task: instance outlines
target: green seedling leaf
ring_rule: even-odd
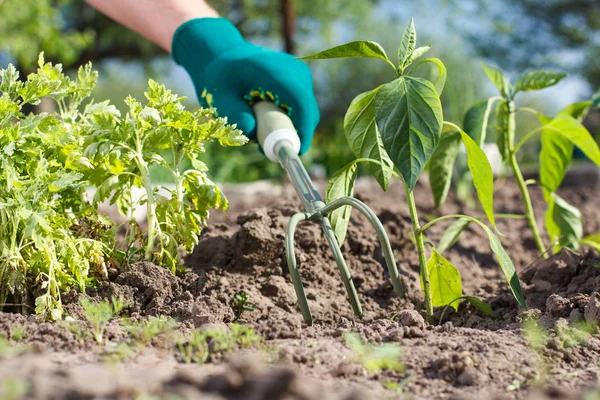
[[[513,294],[518,303],[526,310],[527,308],[522,292],[520,282],[513,263],[503,247],[498,237],[484,224],[479,225],[483,228],[488,236],[490,243],[490,247],[496,256],[502,270]]]
[[[600,108],[600,90],[596,91],[592,97],[592,103],[593,107],[598,108]]]
[[[567,138],[585,154],[591,161],[600,166],[600,150],[596,142],[590,133],[578,120],[567,114],[560,113],[549,123],[544,126],[544,130],[552,130],[558,132]]]
[[[441,96],[444,88],[447,76],[447,71],[445,66],[442,61],[436,58],[429,58],[421,61],[412,68],[407,74],[408,75],[415,69],[420,66],[427,63],[431,63],[435,65],[437,69],[437,80],[433,83],[437,93]]]
[[[545,215],[545,223],[548,234],[552,242],[559,242],[552,248],[556,252],[563,246],[577,251],[583,235],[582,216],[579,210],[569,204],[555,193],[551,193],[549,198],[547,211]]]
[[[515,93],[521,91],[527,91],[538,90],[553,86],[556,84],[566,76],[566,74],[545,70],[528,71],[519,78],[515,85]]]
[[[352,162],[347,166],[332,177],[329,181],[326,188],[326,202],[330,203],[334,200],[344,196],[352,196],[357,175],[357,162]],[[329,219],[340,247],[345,239],[351,214],[351,206],[343,206],[334,211],[329,214]]]
[[[497,97],[493,97],[488,100],[475,103],[465,114],[463,124],[463,130],[481,147],[485,142],[487,134],[488,123],[490,116],[494,110],[495,103],[498,99]]]
[[[460,218],[453,222],[444,232],[440,240],[436,249],[441,255],[450,248],[459,240],[460,236],[470,223],[471,221],[465,218]]]
[[[560,111],[559,114],[563,113],[569,115],[577,120],[577,121],[582,122],[587,115],[590,109],[593,105],[592,101],[584,101],[573,103],[567,106]],[[547,123],[551,121],[547,121]]]
[[[580,244],[583,245],[589,246],[600,252],[600,233],[595,233],[587,236],[582,239],[581,238]]]
[[[546,196],[548,192],[555,192],[561,184],[565,176],[572,158],[574,146],[570,140],[559,132],[552,129],[543,129],[541,139],[541,150],[539,155],[540,171],[540,181]]]
[[[501,94],[505,98],[511,94],[512,89],[509,81],[504,75],[502,71],[498,69],[488,65],[481,63],[481,65],[484,70],[490,81],[494,84]]]
[[[395,68],[387,56],[386,52],[378,43],[371,41],[354,41],[352,42],[341,45],[310,55],[299,58],[302,59],[321,59],[344,58],[375,58],[383,60],[390,64]]]
[[[387,190],[388,185],[392,175],[393,164],[385,150],[375,119],[375,112],[373,106],[374,99],[380,88],[361,94],[354,99],[350,105],[344,119],[344,129],[347,140],[352,151],[357,158],[367,158],[379,161],[379,163],[368,163],[367,168],[384,190]]]
[[[410,65],[421,57],[431,49],[431,46],[427,45],[428,46],[424,46],[416,48],[411,55],[404,63],[404,68],[408,67]]]
[[[400,47],[398,53],[399,66],[405,67],[407,63],[414,51],[415,50],[417,37],[413,18],[412,17],[409,25],[405,30],[403,34]]]
[[[442,134],[439,144],[430,161],[429,172],[430,179],[429,180],[431,189],[434,196],[435,206],[439,207],[445,202],[450,186],[454,166],[459,150],[461,141],[461,137],[458,131],[451,132]]]
[[[440,99],[432,83],[424,79],[411,77],[402,77],[382,86],[374,99],[375,115],[377,125],[382,137],[384,146],[392,161],[403,177],[407,188],[413,189],[426,164],[438,145],[443,119]]]
[[[508,108],[508,104],[505,100],[501,100],[499,104],[496,106],[494,116],[494,124],[492,127],[495,133],[496,137],[496,142],[500,153],[504,161],[508,158],[508,147],[507,143],[510,138],[507,138],[508,131],[508,127],[507,122],[509,113]]]
[[[346,333],[344,336],[345,343],[354,353],[356,362],[363,366],[369,373],[379,373],[385,370],[400,372],[404,371],[404,367],[401,361],[402,350],[400,346],[394,343],[384,343],[376,346],[372,344],[365,342],[355,333]]]
[[[473,140],[470,136],[461,130],[461,136],[467,153],[468,161],[468,166],[472,176],[474,185],[476,189],[479,200],[487,217],[491,224],[495,227],[495,223],[493,203],[493,175],[491,166],[484,152]]]
[[[432,303],[434,307],[439,307],[449,305],[458,311],[459,302],[457,299],[462,296],[462,283],[459,271],[446,259],[434,249],[430,258],[427,264],[429,272],[429,277],[432,299]],[[421,278],[421,287],[424,291],[424,285]]]
[[[474,307],[478,310],[480,311],[487,316],[494,318],[498,317],[497,316],[492,309],[490,305],[484,302],[478,298],[473,296],[465,296],[464,298]]]

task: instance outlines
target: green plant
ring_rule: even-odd
[[[4,335],[0,335],[0,359],[6,358],[10,358],[18,355],[23,353],[28,350],[24,345],[11,343]]]
[[[136,262],[138,253],[173,270],[180,264],[179,246],[190,252],[211,208],[227,209],[227,200],[207,175],[205,165],[197,158],[206,144],[213,141],[228,146],[244,144],[247,139],[223,119],[213,117],[214,109],[200,109],[194,112],[185,111],[182,99],[154,81],[149,82],[146,107],[129,96],[126,101],[129,110],[123,117],[109,101],[95,102],[89,98],[99,75],[88,65],[79,69],[74,79],[65,75],[60,64],[45,63],[42,53],[38,60],[38,70],[23,81],[12,64],[0,71],[0,215],[0,304],[27,304],[32,289],[43,289],[35,301],[35,311],[56,320],[62,317],[60,292],[75,288],[82,292],[96,279],[105,279],[112,262]],[[144,205],[148,211],[148,231],[144,235],[131,217],[125,255],[115,249],[115,233],[110,223],[97,214],[97,202],[108,199],[129,217],[137,206]],[[151,166],[162,166],[172,175],[174,188],[154,185],[148,174]],[[38,105],[45,98],[59,110],[55,113],[25,114],[25,107]],[[134,202],[131,191],[133,187],[144,187],[145,196]],[[90,185],[97,187],[94,204],[87,200],[86,189]],[[186,171],[180,169],[188,161],[193,167]],[[140,251],[134,247],[138,243],[144,248]],[[6,301],[11,295],[13,302]]]
[[[92,335],[98,344],[102,344],[103,340],[103,335],[108,323],[114,316],[119,314],[128,305],[120,298],[111,298],[111,300],[102,300],[98,302],[94,302],[86,298],[81,298],[80,302],[83,308],[83,315],[91,326]]]
[[[170,267],[174,270],[180,263],[178,249],[181,244],[189,253],[197,242],[197,237],[208,216],[210,208],[227,209],[228,203],[222,193],[208,177],[206,165],[196,157],[204,151],[206,142],[217,141],[224,146],[239,146],[247,143],[247,138],[221,118],[213,118],[214,109],[200,109],[194,112],[186,111],[180,102],[185,99],[173,93],[162,85],[150,80],[146,96],[147,104],[143,105],[129,96],[126,100],[129,110],[123,118],[113,110],[105,113],[94,121],[96,125],[87,136],[85,153],[93,165],[92,181],[99,186],[94,199],[96,203],[109,199],[112,204],[117,204],[123,215],[130,216],[137,205],[146,205],[148,225],[144,247],[144,258]],[[150,172],[151,166],[159,166],[170,172],[175,188],[153,183]],[[133,200],[132,191],[133,187],[142,187],[145,195],[138,201]],[[132,228],[129,237],[128,248],[134,245],[137,239]],[[192,168],[182,172],[184,162],[190,162]],[[164,157],[160,150],[166,150],[170,157]],[[157,253],[154,244],[160,245]]]
[[[369,343],[365,343],[357,334],[347,332],[344,336],[344,340],[346,344],[354,352],[357,362],[363,366],[369,373],[379,373],[385,370],[391,370],[397,372],[403,372],[405,368],[401,361],[401,349],[399,345],[391,343],[386,343],[375,346]]]
[[[495,233],[478,219],[463,215],[448,215],[433,220],[422,226],[419,219],[413,193],[417,181],[428,162],[431,170],[438,169],[446,173],[432,182],[435,197],[447,194],[450,182],[452,156],[457,152],[461,141],[466,148],[469,167],[480,202],[491,225],[495,227],[493,207],[493,177],[491,167],[483,151],[473,139],[457,126],[443,120],[440,98],[446,79],[446,69],[441,61],[435,58],[419,59],[429,50],[430,46],[416,47],[416,33],[413,20],[404,32],[398,55],[398,66],[391,62],[382,47],[375,42],[361,41],[348,43],[304,58],[311,59],[354,57],[368,57],[380,59],[392,67],[397,76],[394,80],[356,97],[349,106],[344,123],[346,139],[357,158],[331,178],[326,189],[327,203],[343,196],[352,196],[358,163],[367,162],[367,168],[385,191],[392,177],[398,177],[404,184],[412,225],[415,244],[419,257],[421,284],[425,297],[426,314],[431,322],[434,306],[448,305],[463,294],[459,271],[434,248],[428,262],[425,246],[425,231],[434,224],[449,219],[466,219],[479,225],[489,238],[491,250],[495,253],[512,291],[519,304],[526,308],[514,266]],[[350,217],[351,207],[343,207],[331,213],[329,217],[339,243],[344,241]],[[411,75],[415,68],[425,64],[435,65],[438,77],[434,82]]]
[[[113,363],[122,363],[129,359],[133,355],[136,353],[134,347],[127,343],[123,342],[119,342],[115,347],[104,351],[101,355],[104,362]]]
[[[4,400],[18,400],[22,399],[26,397],[30,390],[30,385],[27,381],[16,378],[5,378],[0,381],[0,397]]]
[[[244,312],[250,312],[255,310],[256,304],[249,301],[249,295],[243,291],[238,291],[230,301],[229,305],[232,309],[234,313],[234,322],[237,322],[241,317]]]
[[[503,72],[493,67],[482,64],[483,70],[501,94],[472,106],[465,116],[464,128],[479,145],[484,144],[489,129],[494,130],[496,143],[504,162],[509,165],[521,193],[526,217],[538,250],[543,257],[548,257],[548,248],[544,243],[537,224],[528,186],[535,183],[540,185],[544,194],[544,198],[548,205],[545,216],[545,227],[555,252],[563,246],[577,250],[580,244],[590,245],[600,247],[599,237],[593,235],[583,239],[582,217],[580,211],[555,194],[564,178],[572,159],[574,147],[578,147],[594,163],[600,166],[600,150],[592,136],[582,123],[590,108],[598,105],[600,93],[595,95],[594,99],[569,105],[552,118],[527,107],[516,107],[515,99],[519,93],[540,90],[554,85],[564,78],[566,74],[543,70],[524,72],[513,86]],[[537,135],[541,135],[541,149],[539,155],[539,182],[525,180],[518,163],[517,154],[524,144]],[[517,139],[516,114],[529,113],[538,118],[540,125]]]
[[[18,325],[15,325],[10,327],[10,336],[12,340],[16,341],[20,341],[27,337],[27,333],[26,329],[22,326]]]
[[[186,363],[204,363],[212,356],[217,354],[230,352],[236,349],[243,349],[248,348],[262,341],[262,338],[255,333],[254,329],[244,325],[234,323],[230,325],[230,330],[218,329],[199,329],[194,330],[190,333],[188,338],[180,338],[177,343],[177,349],[182,360]]]
[[[145,347],[156,337],[160,335],[168,335],[174,331],[179,325],[176,321],[169,317],[163,316],[155,317],[151,316],[146,320],[142,320],[137,322],[125,321],[120,321],[124,328],[141,347]]]

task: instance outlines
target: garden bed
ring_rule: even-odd
[[[465,303],[456,311],[436,309],[436,325],[426,325],[422,315],[424,300],[418,283],[419,263],[411,241],[411,224],[401,185],[393,183],[384,197],[374,181],[358,181],[357,197],[371,206],[386,227],[407,292],[405,300],[395,296],[374,231],[363,217],[354,213],[343,250],[362,303],[365,318],[355,319],[332,256],[318,225],[301,224],[296,235],[296,249],[302,278],[316,324],[304,326],[285,262],[284,230],[290,215],[303,209],[290,187],[224,188],[232,205],[228,215],[214,215],[193,255],[186,260],[188,271],[174,276],[166,269],[142,262],[121,269],[110,281],[88,291],[87,295],[96,299],[121,296],[130,306],[124,312],[134,320],[163,315],[179,320],[182,335],[196,328],[226,328],[236,317],[230,301],[242,291],[254,306],[238,318],[265,339],[249,349],[215,355],[205,365],[183,363],[175,345],[158,335],[145,348],[114,361],[117,344],[132,341],[116,318],[111,321],[104,335],[107,344],[101,346],[88,337],[80,337],[64,324],[40,322],[37,317],[3,313],[0,327],[12,348],[0,352],[1,394],[28,392],[31,399],[143,398],[310,399],[442,398],[577,398],[577,393],[599,388],[600,339],[573,327],[580,321],[597,322],[600,317],[600,272],[598,255],[583,248],[578,254],[565,250],[547,260],[535,260],[536,248],[525,220],[497,220],[501,239],[519,272],[529,310],[525,313],[515,301],[480,229],[467,229],[458,243],[445,254],[460,271],[465,295],[476,296],[490,305],[498,318],[489,318]],[[401,346],[404,371],[389,369],[370,373],[346,343],[350,331],[372,344],[395,342]],[[598,186],[563,189],[559,194],[582,211],[586,233],[600,231]],[[518,188],[510,182],[494,196],[496,213],[521,213]],[[422,182],[414,189],[420,214],[424,219],[437,214],[427,189]],[[76,320],[83,318],[78,292],[62,295],[66,313]],[[524,337],[523,321],[534,316],[545,345],[539,346]],[[441,215],[465,211],[451,195],[441,211]],[[538,217],[543,217],[544,202],[541,193],[531,191]],[[434,242],[441,236],[444,226],[433,226],[427,233]]]

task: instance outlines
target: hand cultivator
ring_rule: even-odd
[[[358,317],[362,317],[362,310],[350,272],[344,260],[341,250],[329,221],[328,216],[331,212],[343,206],[349,206],[353,207],[365,215],[376,230],[386,262],[394,290],[399,296],[403,297],[403,288],[395,262],[389,240],[383,226],[373,211],[362,202],[351,197],[342,197],[326,205],[313,185],[309,176],[298,156],[300,142],[293,124],[287,115],[283,113],[277,105],[269,102],[260,102],[254,105],[254,111],[257,117],[258,139],[267,157],[272,161],[280,163],[289,176],[296,191],[306,208],[306,212],[293,215],[288,224],[286,232],[286,253],[288,266],[303,317],[306,323],[310,325],[313,321],[300,276],[295,256],[294,243],[294,235],[297,225],[304,220],[319,223],[322,227],[339,269],[354,312]]]

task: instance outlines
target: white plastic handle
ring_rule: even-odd
[[[300,141],[295,128],[289,117],[274,103],[264,101],[256,104],[253,107],[257,123],[257,139],[268,158],[274,162],[279,162],[277,154],[282,145],[287,144],[298,154],[300,150]]]

